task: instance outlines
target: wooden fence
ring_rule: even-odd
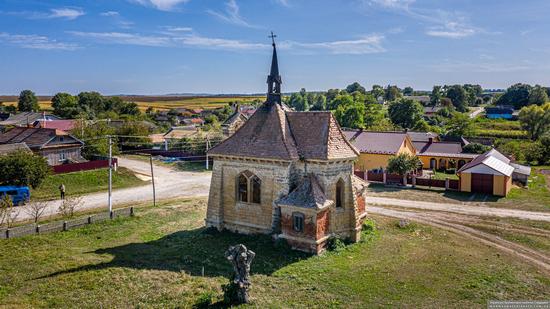
[[[97,222],[105,221],[120,217],[128,217],[134,215],[134,207],[117,209],[112,212],[106,212],[64,221],[56,221],[44,224],[28,224],[7,229],[5,228],[0,228],[0,239],[4,239],[21,237],[31,235],[50,233],[64,231],[80,227]]]
[[[105,160],[98,160],[79,163],[74,163],[58,165],[52,167],[55,174],[68,173],[80,171],[93,170],[95,169],[106,168],[109,166],[109,159]],[[119,164],[117,158],[113,158],[112,161],[113,165]]]

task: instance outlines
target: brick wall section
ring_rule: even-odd
[[[317,214],[317,234],[316,232],[317,239],[319,239],[329,234],[330,220],[329,212],[330,211],[326,210]]]
[[[316,239],[316,233],[317,235],[315,222],[313,219],[312,215],[303,213],[305,215],[304,220],[304,232],[296,232],[293,228],[293,220],[292,215],[283,215],[281,223],[282,227],[282,232],[287,235],[294,236],[292,237],[308,238],[313,240]]]

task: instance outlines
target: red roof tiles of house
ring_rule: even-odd
[[[56,129],[64,131],[69,131],[73,129],[76,125],[76,121],[74,120],[40,120],[36,126],[37,127],[41,128],[45,128]]]

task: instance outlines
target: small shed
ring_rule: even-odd
[[[458,174],[460,180],[459,185],[460,192],[471,192],[495,195],[498,196],[506,196],[512,188],[512,175],[515,169],[510,163],[509,159],[496,150],[492,149],[476,158],[459,169]]]

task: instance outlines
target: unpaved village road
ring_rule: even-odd
[[[209,188],[210,184],[211,174],[207,172],[200,173],[176,171],[165,166],[155,165],[154,170],[156,193],[157,200],[168,199],[182,197],[203,197],[208,195]],[[112,196],[113,206],[152,201],[153,197],[151,184],[132,188],[114,190]],[[105,208],[107,211],[108,199],[108,192],[102,192],[85,195],[82,198],[82,207],[79,208],[80,211],[99,208]],[[127,168],[137,173],[150,178],[150,164],[147,162],[125,158],[118,158],[119,166]],[[60,199],[49,203],[48,209],[44,212],[44,217],[56,214],[61,203]],[[18,220],[24,220],[32,218],[26,212],[24,208],[29,206],[21,206]]]

